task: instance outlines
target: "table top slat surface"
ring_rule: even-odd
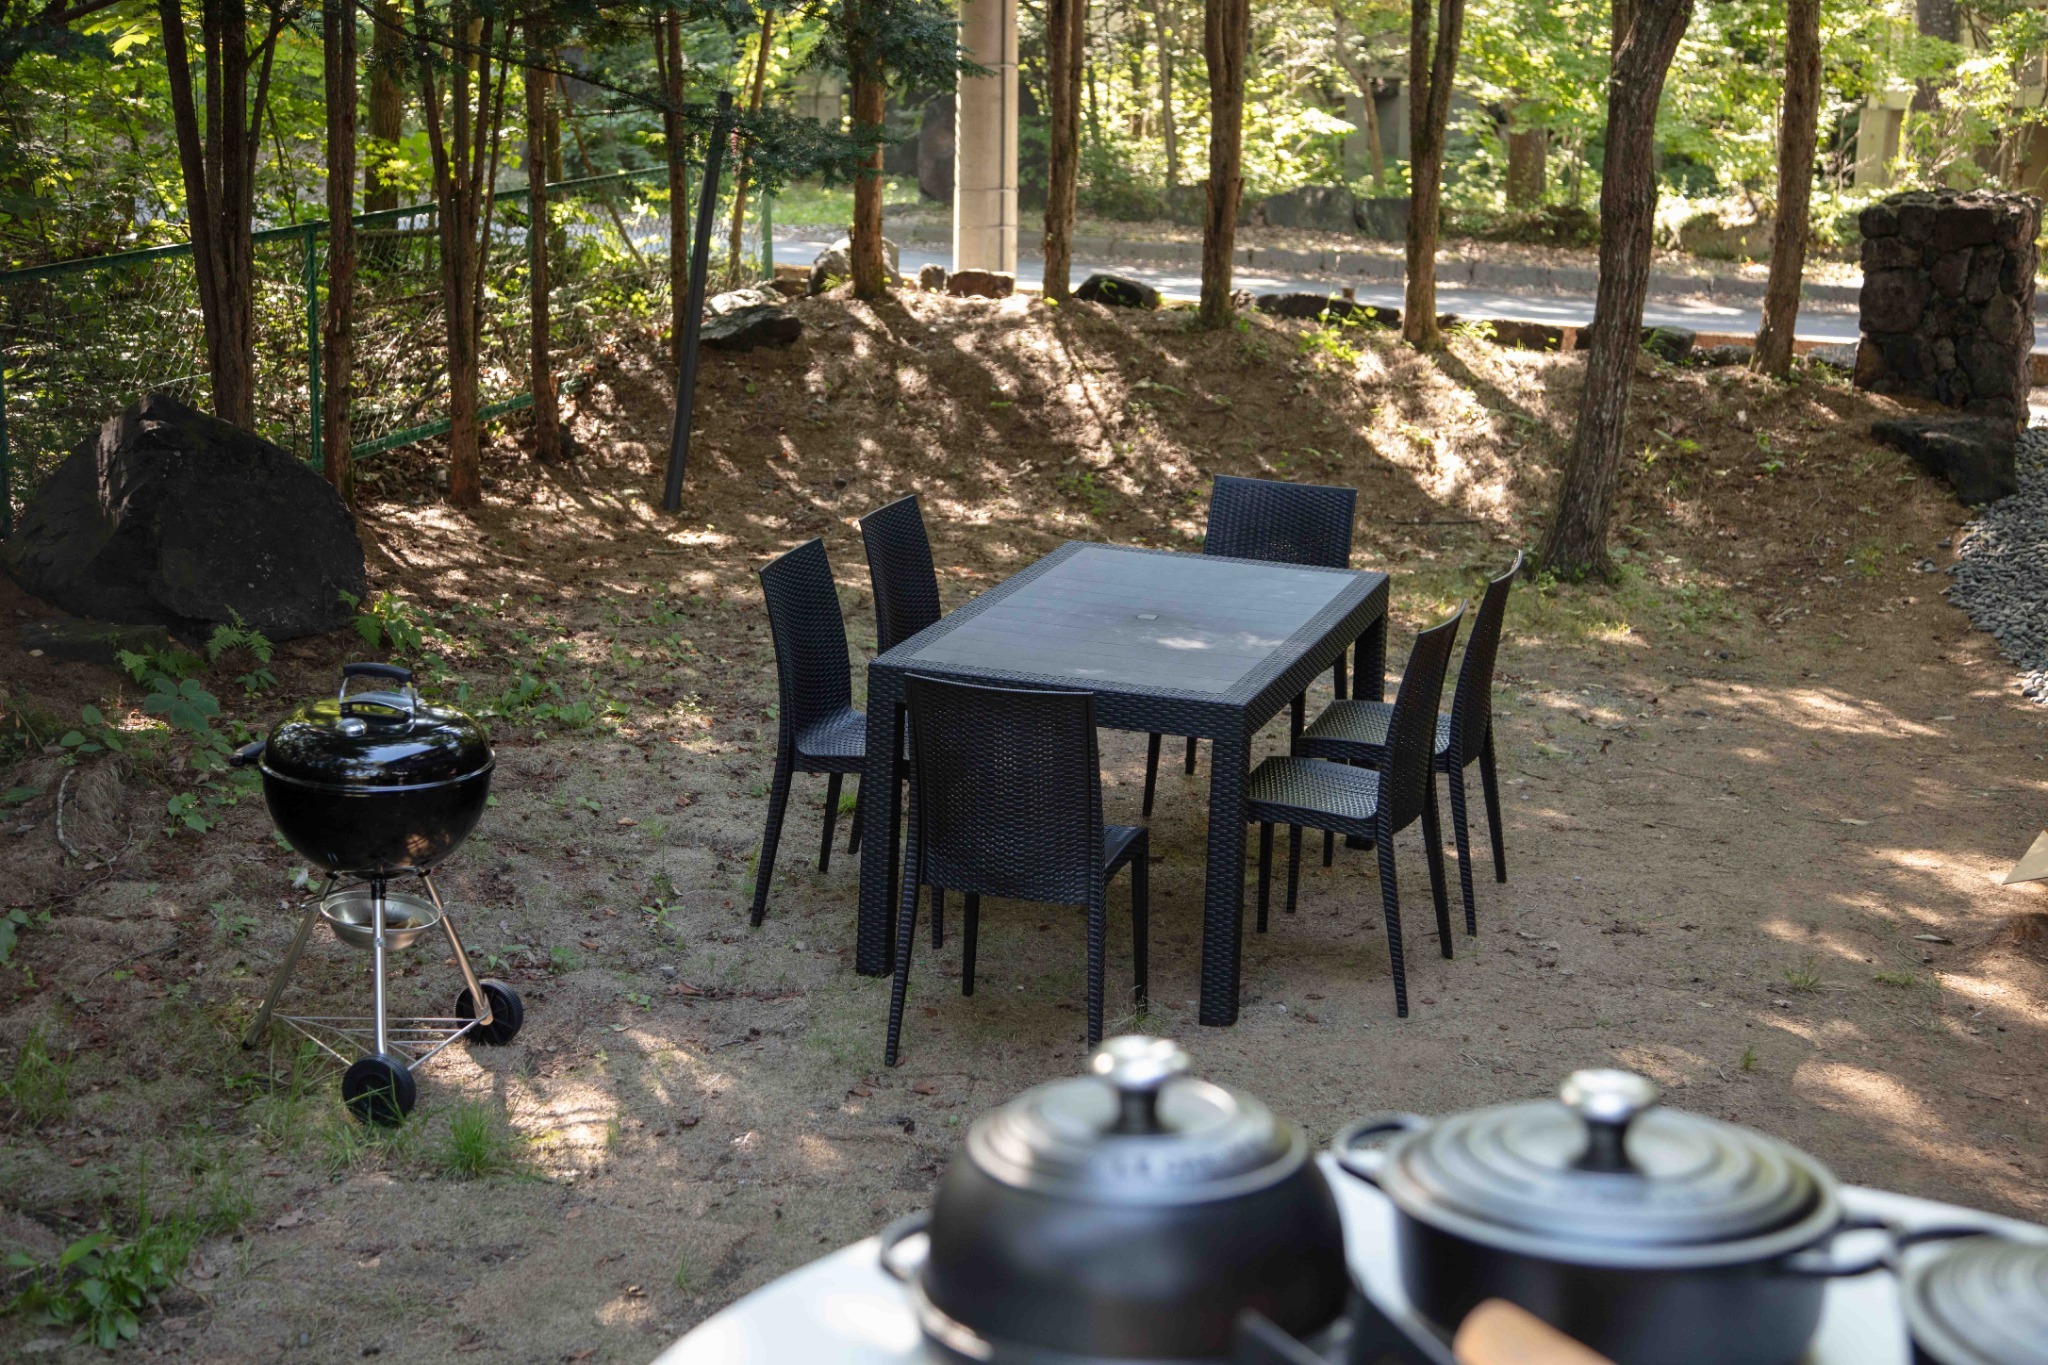
[[[1116,686],[1223,695],[1243,681],[1313,619],[1367,576],[1351,572],[1078,543],[1016,588],[962,610],[961,617],[890,653],[890,662],[906,667],[962,667]]]

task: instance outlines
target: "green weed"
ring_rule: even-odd
[[[1817,957],[1809,955],[1796,966],[1784,970],[1783,977],[1785,982],[1790,989],[1801,992],[1811,992],[1817,990],[1821,983]]]
[[[198,1224],[186,1214],[156,1219],[148,1207],[146,1172],[136,1202],[136,1232],[127,1240],[116,1240],[110,1224],[70,1244],[53,1262],[43,1263],[19,1251],[9,1255],[4,1263],[12,1270],[26,1272],[27,1284],[8,1305],[9,1310],[48,1325],[76,1327],[74,1342],[90,1342],[108,1351],[137,1335],[141,1313],[154,1305],[181,1278],[202,1233]]]
[[[13,1114],[31,1126],[38,1126],[63,1117],[69,1110],[69,1081],[74,1059],[69,1052],[60,1057],[52,1051],[44,1028],[39,1025],[30,1030],[17,1053],[12,1073],[0,1088]]]
[[[1755,1071],[1759,1065],[1759,1059],[1754,1046],[1746,1046],[1738,1062],[1739,1069],[1745,1073]]]
[[[472,1102],[460,1105],[450,1117],[446,1133],[433,1154],[434,1163],[443,1174],[458,1180],[471,1180],[511,1173],[519,1169],[519,1142],[499,1113],[486,1103]]]

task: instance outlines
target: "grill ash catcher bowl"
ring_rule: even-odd
[[[259,1045],[273,1021],[290,1026],[347,1066],[341,1090],[348,1109],[365,1123],[400,1123],[416,1102],[416,1070],[459,1038],[500,1046],[516,1037],[524,1016],[518,993],[501,981],[477,979],[430,873],[471,833],[487,804],[494,757],[482,727],[461,711],[421,703],[407,669],[377,662],[345,664],[338,695],[302,706],[267,736],[234,752],[233,766],[257,765],[271,818],[290,846],[326,872],[325,881],[308,903],[264,1003],[243,1042],[246,1049]],[[284,1015],[275,1010],[318,922],[324,921],[340,942],[371,954],[372,1009],[367,1017]],[[411,946],[438,926],[453,954],[465,985],[450,1016],[390,1018],[387,1004],[388,954]],[[403,691],[347,692],[353,677],[378,678],[402,685]]]

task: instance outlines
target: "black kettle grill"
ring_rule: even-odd
[[[269,734],[231,755],[233,766],[257,765],[271,818],[290,845],[327,874],[309,906],[243,1046],[254,1047],[265,1037],[277,1004],[317,922],[324,920],[341,942],[371,953],[373,1010],[369,1019],[276,1015],[347,1065],[341,1089],[349,1109],[364,1122],[396,1124],[417,1100],[414,1073],[429,1058],[465,1035],[492,1046],[511,1042],[524,1018],[520,998],[506,983],[477,980],[430,874],[472,832],[487,804],[494,758],[483,728],[461,711],[421,703],[406,668],[380,663],[345,664],[338,695],[303,705]],[[387,952],[409,946],[439,925],[466,983],[451,1017],[387,1019]],[[401,685],[402,691],[347,692],[353,677],[379,678]],[[421,895],[390,886],[401,877],[416,878]]]

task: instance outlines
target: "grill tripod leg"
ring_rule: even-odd
[[[489,996],[482,989],[467,958],[454,926],[435,888],[430,876],[422,876],[422,882],[439,914],[441,924],[469,993],[469,997],[477,1014],[474,1027],[479,1029],[488,1028],[494,1020]]]
[[[244,1049],[253,1049],[263,1040],[279,999],[303,952],[320,911],[320,898],[316,897],[308,908],[274,979],[267,997],[243,1041]]]
[[[373,928],[372,955],[373,996],[373,1052],[380,1056],[388,1054],[387,1019],[387,951],[385,885],[382,881],[375,881],[372,890]]]

